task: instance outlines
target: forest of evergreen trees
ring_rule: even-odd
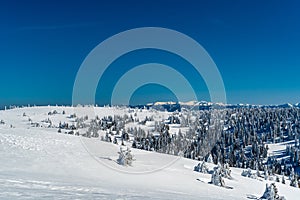
[[[247,168],[262,171],[271,175],[276,174],[297,177],[299,173],[300,133],[300,109],[295,107],[287,108],[245,107],[238,108],[211,109],[205,110],[193,110],[183,109],[179,112],[172,112],[167,120],[155,121],[152,116],[147,116],[143,121],[136,117],[136,113],[129,113],[122,116],[108,116],[101,119],[97,117],[91,120],[87,123],[88,117],[76,118],[76,116],[69,116],[75,118],[75,127],[64,124],[60,124],[60,129],[68,128],[72,130],[78,128],[88,128],[87,132],[82,136],[91,137],[100,137],[104,141],[125,145],[130,144],[133,148],[175,155],[180,155],[187,158],[198,160],[206,160],[210,159],[216,164],[223,164],[228,163],[230,167]],[[285,143],[287,148],[278,155],[273,155],[268,152],[269,145],[276,143]],[[137,126],[128,128],[125,125],[131,123],[137,123],[141,125],[154,124],[151,129],[144,129]],[[175,125],[179,126],[177,134],[171,134],[170,128]],[[99,136],[99,130],[105,131],[105,135]]]

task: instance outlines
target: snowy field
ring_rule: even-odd
[[[43,124],[44,120],[48,118],[57,126],[59,122],[73,122],[68,116],[76,112],[70,107],[33,107],[29,108],[20,108],[0,111],[0,120],[4,120],[4,124],[0,124],[0,199],[134,199],[176,199],[180,200],[205,199],[248,199],[262,196],[266,183],[272,183],[261,179],[252,179],[241,176],[242,169],[231,168],[232,172],[232,180],[225,179],[225,183],[234,189],[223,188],[210,184],[211,175],[193,171],[195,165],[199,163],[198,161],[158,153],[132,149],[135,160],[132,166],[125,167],[117,164],[119,146],[114,144],[101,141],[97,138],[89,138],[59,133],[57,128],[39,127],[33,127],[29,120]],[[291,187],[287,184],[276,183],[280,195],[288,199],[299,199],[300,189]],[[128,113],[130,109],[95,108],[95,114],[102,116]],[[168,118],[169,112],[143,111],[139,112],[138,117],[143,118],[147,115],[153,115],[161,119]],[[50,116],[46,113],[55,110],[59,113]],[[275,150],[281,150],[280,146],[270,146]],[[209,163],[209,168],[213,169],[214,165]],[[60,114],[65,111],[65,115]]]

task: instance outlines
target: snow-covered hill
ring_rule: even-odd
[[[119,146],[115,144],[104,142],[97,138],[89,138],[61,133],[58,133],[58,127],[59,122],[75,123],[74,119],[69,116],[77,111],[70,107],[32,107],[30,108],[22,108],[0,111],[0,120],[4,120],[0,125],[0,199],[174,199],[247,199],[262,196],[266,183],[273,182],[260,179],[252,179],[241,176],[242,169],[232,168],[232,179],[225,179],[225,184],[234,189],[229,189],[209,184],[212,175],[193,171],[194,167],[200,162],[180,157],[135,149],[131,149],[135,159],[132,166],[122,166],[116,163],[118,156]],[[287,184],[276,183],[280,194],[288,199],[297,199],[300,195],[300,189],[291,187]],[[100,117],[117,114],[127,114],[132,111],[128,108],[99,108],[94,108],[94,114]],[[167,119],[170,113],[150,110],[140,110],[137,114],[137,118],[143,119],[148,115],[153,115],[159,119]],[[209,163],[209,169],[213,169],[214,165]],[[48,117],[51,121],[51,126],[47,121]],[[48,115],[55,110],[56,114]],[[277,150],[276,146],[272,146],[273,150]],[[87,113],[82,112],[82,117]],[[80,117],[80,112],[75,114]],[[177,131],[175,126],[172,131]]]

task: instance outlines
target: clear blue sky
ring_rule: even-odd
[[[102,41],[119,32],[138,27],[153,26],[169,28],[185,33],[196,40],[207,50],[220,70],[226,89],[228,103],[237,103],[272,104],[289,102],[293,103],[300,102],[300,14],[299,10],[300,5],[299,1],[280,1],[276,0],[256,1],[185,1],[181,0],[127,1],[57,1],[0,1],[0,65],[1,69],[0,84],[0,105],[23,104],[71,104],[73,83],[77,72],[83,60],[92,49]],[[107,81],[107,88],[102,88],[97,92],[96,99],[99,104],[108,103],[112,86],[123,73],[118,68],[125,65],[129,68],[135,63],[151,61],[156,59],[163,63],[168,63],[176,68],[176,63],[184,62],[174,56],[165,52],[153,51],[136,52],[121,58],[108,70],[102,81]],[[155,85],[142,87],[138,90],[133,98],[133,102],[141,102],[149,100],[151,96],[160,96],[163,100],[173,96],[166,88]],[[204,100],[210,100],[204,83],[200,81],[199,86],[196,86],[198,96]]]

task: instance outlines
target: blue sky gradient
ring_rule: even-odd
[[[0,84],[0,106],[17,104],[21,105],[34,104],[38,105],[57,104],[72,104],[72,90],[77,71],[87,54],[102,41],[119,32],[134,28],[150,26],[170,28],[181,32],[193,38],[203,46],[214,60],[223,78],[227,94],[227,102],[232,103],[277,104],[288,102],[295,103],[300,101],[300,85],[299,81],[300,69],[300,14],[299,10],[300,4],[297,0],[286,1],[272,0],[260,1],[181,1],[177,0],[153,1],[115,1],[109,1],[14,1],[0,2],[0,65],[1,69]],[[104,81],[108,87],[100,87],[96,95],[97,104],[108,104],[111,90],[119,77],[133,66],[155,60],[173,67],[187,76],[194,87],[199,99],[209,100],[207,89],[201,77],[193,77],[192,68],[174,55],[164,52],[151,50],[133,52],[122,57],[112,64],[100,81]],[[142,87],[136,93],[136,100],[132,96],[132,102],[148,102],[149,97],[160,96],[164,99],[175,98],[172,94],[164,88],[155,85]],[[126,66],[123,70],[119,70],[121,66]]]

